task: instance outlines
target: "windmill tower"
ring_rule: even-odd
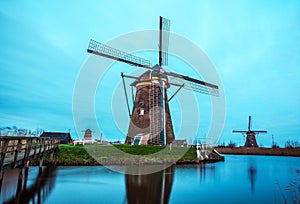
[[[128,132],[125,143],[130,144],[140,144],[163,145],[169,144],[175,139],[174,135],[169,106],[169,102],[182,88],[193,91],[214,96],[218,96],[218,86],[213,84],[173,72],[168,72],[161,67],[168,65],[168,52],[169,36],[170,20],[160,17],[159,18],[159,49],[158,64],[152,66],[150,61],[113,48],[93,40],[90,41],[87,51],[90,53],[115,60],[123,62],[133,66],[149,69],[139,77],[125,75],[121,73],[130,121]],[[136,79],[130,86],[136,88],[136,96],[135,98],[132,112],[130,111],[127,93],[124,78]],[[179,87],[175,93],[168,99],[167,94],[167,90],[171,85]]]
[[[242,133],[243,135],[246,134],[246,141],[244,145],[244,147],[258,147],[256,139],[256,134],[263,133],[267,133],[267,131],[263,131],[255,130],[256,131],[251,130],[251,116],[249,116],[248,126],[248,130],[234,130],[231,132],[236,133]]]
[[[136,88],[136,94],[131,118],[125,143],[127,144],[131,144],[137,135],[144,136],[149,134],[148,144],[153,145],[162,144],[161,137],[160,137],[162,128],[161,115],[161,111],[162,111],[160,98],[161,92],[158,79],[158,73],[154,70],[149,70],[144,73],[130,85]],[[174,134],[173,128],[167,96],[167,90],[170,86],[166,75],[163,75],[162,78],[164,85],[164,102],[163,102],[165,122],[164,127],[166,138],[165,144],[169,144],[175,139]]]

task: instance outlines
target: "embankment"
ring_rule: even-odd
[[[300,155],[300,149],[298,148],[253,148],[239,147],[235,148],[225,147],[216,147],[215,149],[221,154],[228,154],[247,155],[260,155],[279,156],[295,156],[299,157]]]
[[[172,150],[169,150],[169,147],[153,146],[136,146],[124,145],[104,146],[100,147],[96,145],[90,145],[86,146],[78,145],[75,146],[71,145],[60,145],[58,151],[54,155],[52,161],[47,154],[44,160],[44,164],[53,164],[61,166],[74,166],[83,165],[87,166],[92,165],[132,165],[155,164],[195,164],[205,162],[210,162],[223,161],[225,157],[219,157],[214,154],[202,161],[198,161],[196,153],[196,147],[172,147]],[[183,156],[175,159],[174,155],[176,155],[176,151],[179,152],[184,152]],[[165,148],[165,153],[162,157],[154,153],[164,150]],[[32,162],[31,161],[31,165],[38,165],[40,161],[36,160]],[[138,155],[138,157],[134,156],[130,157],[132,155]],[[116,148],[120,150],[121,151],[116,151]],[[90,153],[94,154],[92,157]]]

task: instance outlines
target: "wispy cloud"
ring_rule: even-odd
[[[17,7],[14,2],[6,1],[0,1],[0,18],[1,30],[6,32],[0,32],[0,125],[11,125],[16,123],[30,125],[43,125],[45,129],[49,128],[54,129],[74,128],[72,114],[72,94],[77,75],[88,56],[86,49],[90,37],[105,42],[112,38],[122,34],[137,30],[148,29],[157,29],[158,15],[162,15],[171,19],[171,30],[190,39],[202,48],[215,65],[222,79],[226,93],[227,105],[227,118],[221,141],[235,140],[236,136],[231,134],[232,128],[243,127],[248,115],[256,116],[258,123],[258,128],[265,128],[270,131],[266,137],[270,139],[271,134],[282,135],[281,142],[289,138],[299,141],[300,121],[297,116],[300,115],[299,103],[300,99],[299,91],[300,83],[298,79],[300,74],[299,63],[300,44],[299,1],[282,2],[266,1],[247,1],[221,2],[199,1],[194,3],[169,1],[163,2],[155,1],[150,4],[141,4],[135,1],[121,2],[116,6],[115,2],[107,1],[96,1],[74,4],[64,1],[59,4],[48,2],[35,3],[31,1],[19,2]],[[120,132],[114,123],[111,109],[112,97],[110,93],[114,90],[109,83],[119,83],[119,75],[122,70],[132,70],[122,65],[118,65],[112,70],[106,84],[99,86],[103,88],[96,100],[105,96],[105,103],[95,103],[100,126],[113,137],[124,137],[124,133]],[[199,132],[206,132],[204,126],[208,127],[209,121],[201,117],[203,123]],[[207,101],[203,100],[199,108],[208,109]],[[125,102],[120,100],[118,110],[125,106]],[[148,53],[152,59],[157,59],[157,53],[152,54]],[[200,112],[202,117],[209,118],[205,111]],[[191,74],[183,68],[179,72]],[[170,61],[171,66],[176,65],[176,61]],[[174,121],[176,128],[180,120]],[[184,124],[188,129],[191,124]],[[121,124],[125,130],[127,125]],[[82,126],[87,127],[88,123]]]

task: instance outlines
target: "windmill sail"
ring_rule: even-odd
[[[169,64],[168,63],[168,50],[169,38],[170,20],[164,18],[160,16],[159,31],[159,66],[158,70],[162,70],[161,66]],[[160,133],[161,140],[161,144],[164,145],[166,144],[166,136],[165,129],[166,125],[165,120],[165,111],[166,113],[165,105],[164,100],[165,102],[165,92],[164,83],[162,79],[162,74],[159,74],[159,78],[160,94],[159,98],[160,100],[160,110],[161,108],[160,115],[160,119],[161,125],[160,123],[161,135]]]
[[[215,96],[219,96],[218,87],[219,86],[193,78],[172,72],[167,72],[161,67],[168,64],[168,52],[170,29],[170,20],[167,19],[160,16],[159,21],[159,57],[158,64],[153,66],[151,65],[150,61],[105,45],[94,40],[90,40],[87,52],[100,56],[123,62],[133,66],[150,69],[139,77],[127,76],[121,74],[122,78],[126,77],[134,79],[136,81],[130,85],[136,88],[136,94],[133,100],[134,102],[132,113],[130,113],[124,78],[123,82],[130,122],[126,139],[126,144],[132,144],[135,139],[146,138],[148,143],[154,145],[162,145],[171,144],[175,138],[172,123],[168,102],[172,99],[181,88],[197,92]],[[173,96],[172,95],[168,101],[167,91],[171,84],[180,87]]]
[[[150,61],[125,52],[108,46],[106,45],[91,39],[87,50],[88,52],[93,54],[98,55],[123,62],[124,62],[133,66],[136,66],[146,68],[151,68],[151,64]]]
[[[218,96],[219,94],[218,89],[213,88],[206,86],[202,84],[197,83],[189,81],[179,78],[174,77],[170,77],[169,79],[170,83],[174,83],[181,84],[183,85],[183,89],[194,91],[200,93],[214,96]]]
[[[182,84],[184,89],[185,89],[197,92],[214,96],[218,96],[219,94],[218,90],[218,86],[215,85],[210,83],[206,82],[193,78],[186,76],[185,76],[171,72],[167,73],[166,73],[169,77],[169,79],[170,83],[177,84]]]
[[[170,21],[171,20],[161,17],[160,18],[160,33],[159,40],[160,38],[159,47],[159,66],[168,65],[168,55],[169,39]]]

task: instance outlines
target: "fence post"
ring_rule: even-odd
[[[26,169],[27,168],[29,167],[29,160],[32,144],[32,138],[28,139],[28,140],[26,144],[26,148],[24,156],[24,160],[23,164],[24,164]],[[34,158],[34,155],[33,156]]]
[[[17,163],[16,165],[17,162],[18,156],[18,154],[21,148],[22,144],[22,139],[18,139],[17,147],[15,151],[14,160],[13,164],[11,165],[14,167],[16,167]]]
[[[2,143],[3,144],[2,149],[1,155],[0,166],[1,170],[0,168],[0,172],[4,171],[2,170],[6,154],[8,146],[9,141],[8,139],[4,139],[4,144]]]
[[[42,138],[40,138],[38,139],[40,147],[39,150],[39,156],[38,156],[39,158],[42,154],[43,143],[44,139]]]
[[[33,152],[34,157],[32,158],[36,158],[37,153],[35,152],[37,152],[38,142],[37,143],[38,139],[37,138],[33,138],[34,142],[32,141],[34,144],[34,154]]]

